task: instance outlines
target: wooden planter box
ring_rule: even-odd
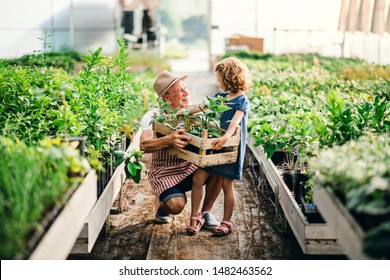
[[[73,254],[87,254],[91,252],[95,243],[99,236],[110,214],[113,204],[117,198],[119,199],[118,206],[120,209],[121,205],[121,197],[126,176],[124,171],[125,165],[123,161],[115,170],[100,196],[83,222],[82,230],[70,253]],[[140,137],[142,131],[139,129],[133,138],[127,150],[139,149]]]
[[[253,138],[249,138],[247,142],[248,147],[260,165],[275,195],[277,200],[275,203],[280,205],[289,224],[304,254],[317,255],[341,255],[343,253],[336,236],[331,227],[326,223],[309,223],[306,217],[287,186],[283,180],[281,173],[277,169],[273,162],[267,158],[262,146],[254,147],[255,140]]]
[[[97,185],[97,178],[95,170],[91,170],[85,177],[84,181],[76,189],[66,204],[42,238],[38,243],[29,257],[29,259],[42,260],[50,260],[48,259],[58,260],[67,258],[83,227],[86,218],[89,214],[93,206],[97,200],[97,195],[96,191]]]
[[[209,138],[205,129],[203,132],[202,138],[188,133],[184,133],[192,139],[187,143],[189,144],[186,148],[187,153],[184,153],[173,147],[169,147],[165,149],[168,153],[178,156],[178,157],[193,163],[199,167],[203,167],[231,163],[235,162],[237,158],[238,148],[240,141],[240,128],[237,128],[235,133],[225,144],[222,150],[217,152],[212,149],[215,138]],[[154,123],[153,130],[156,138],[167,135],[174,131],[171,127],[158,123]]]
[[[331,190],[318,186],[314,186],[313,195],[314,202],[316,203],[327,223],[335,234],[344,253],[351,259],[368,259],[368,257],[363,253],[362,246],[365,233],[360,226]]]

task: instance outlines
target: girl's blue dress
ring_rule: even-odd
[[[229,127],[230,121],[233,117],[236,111],[239,110],[243,111],[245,114],[240,123],[241,128],[240,143],[238,149],[237,161],[233,163],[206,167],[203,169],[209,173],[222,176],[228,178],[233,179],[242,180],[242,172],[245,153],[246,145],[247,124],[248,120],[249,108],[249,98],[245,95],[240,95],[229,101],[225,101],[225,105],[231,107],[232,109],[222,113],[220,121],[220,127],[226,130]],[[221,96],[225,97],[229,94],[225,92],[221,93],[217,93],[216,96]]]

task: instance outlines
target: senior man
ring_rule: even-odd
[[[159,138],[154,138],[151,122],[154,114],[164,114],[159,108],[155,108],[144,115],[141,121],[142,133],[140,139],[140,149],[146,153],[153,152],[151,162],[148,173],[148,178],[151,185],[156,196],[156,221],[159,223],[168,223],[171,219],[171,214],[176,215],[182,212],[187,201],[186,192],[191,190],[192,186],[192,180],[194,173],[198,167],[191,163],[168,153],[163,149],[172,146],[183,151],[190,138],[184,134],[184,129],[178,129],[170,134]],[[189,75],[178,76],[166,71],[164,71],[159,74],[154,82],[153,87],[158,96],[157,99],[161,98],[166,102],[170,102],[170,108],[185,108],[192,104],[189,91],[184,81]],[[219,222],[214,217],[211,212],[212,207],[221,190],[222,184],[220,178],[211,177],[206,183],[206,191],[202,209],[202,214],[205,220],[204,228],[211,229],[219,226]]]

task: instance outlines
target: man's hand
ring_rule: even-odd
[[[184,134],[185,130],[186,129],[177,129],[177,130],[173,132],[170,134],[170,138],[171,146],[173,146],[184,153],[187,153],[186,149],[185,151],[184,148],[186,145],[187,147],[188,142],[191,138],[188,136]]]

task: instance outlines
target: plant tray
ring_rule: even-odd
[[[237,158],[238,148],[240,141],[240,128],[238,128],[234,134],[225,144],[221,150],[217,151],[212,149],[215,138],[209,138],[206,130],[204,130],[201,137],[186,133],[191,139],[185,149],[188,153],[185,153],[173,147],[169,147],[164,149],[169,153],[188,161],[200,167],[204,167],[225,164],[231,163],[235,162]],[[174,129],[166,125],[154,122],[153,127],[154,134],[156,138],[167,135],[174,131]]]
[[[124,183],[126,178],[126,175],[124,170],[125,166],[123,161],[115,170],[108,182],[104,187],[102,192],[85,220],[83,228],[78,237],[72,249],[71,254],[90,254],[104,227],[107,222],[110,214],[113,209],[113,205],[116,200],[118,201],[118,213],[122,212],[122,204]],[[127,146],[126,151],[139,150],[140,135],[142,131],[139,128],[135,135],[131,139],[131,143]]]
[[[97,178],[95,170],[92,170],[87,173],[83,181],[72,194],[69,199],[36,246],[35,248],[29,257],[32,260],[46,260],[51,259],[58,260],[67,258],[83,227],[86,218],[93,207],[97,200],[97,194],[96,190],[97,184]]]
[[[363,252],[363,240],[366,234],[359,224],[357,222],[336,196],[330,189],[319,186],[314,186],[313,198],[318,207],[321,211],[322,215],[336,235],[342,248],[344,253],[351,259],[360,260],[365,260],[370,258]]]
[[[327,223],[311,223],[305,215],[293,196],[292,192],[287,186],[272,160],[267,157],[262,146],[254,147],[255,139],[249,136],[247,143],[248,148],[259,163],[263,173],[269,184],[275,194],[275,204],[280,205],[289,224],[304,254],[311,255],[342,255],[343,253],[336,235]]]

